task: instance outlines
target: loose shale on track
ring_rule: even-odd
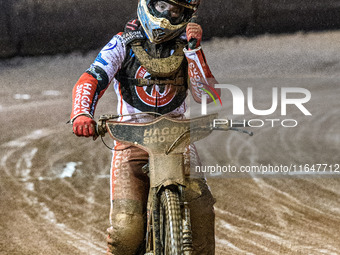
[[[19,254],[105,254],[105,230],[108,225],[109,203],[109,171],[111,152],[98,141],[74,137],[67,122],[71,108],[71,90],[77,79],[93,60],[98,52],[92,52],[85,55],[75,53],[51,57],[17,58],[0,61],[0,119],[0,254],[8,255]],[[339,163],[340,133],[339,109],[340,79],[340,32],[329,32],[257,37],[252,39],[237,38],[231,39],[216,39],[203,43],[207,59],[216,78],[222,83],[234,84],[246,91],[246,87],[253,87],[258,108],[270,108],[272,87],[302,87],[311,91],[312,99],[305,105],[314,116],[306,117],[295,107],[289,108],[289,118],[295,118],[299,123],[298,127],[292,129],[279,127],[272,128],[267,126],[253,130],[256,136],[250,137],[237,133],[215,133],[207,140],[197,145],[204,164],[231,164],[236,166],[258,164],[294,164]],[[279,175],[266,178],[240,178],[222,174],[216,178],[210,177],[209,181],[216,199],[216,254],[339,254],[340,198],[340,175],[313,177],[304,175],[285,177]],[[114,112],[116,100],[111,86],[99,104],[96,117],[103,113]],[[224,117],[230,116],[232,103],[229,91],[223,91],[224,108],[219,112]],[[278,111],[269,118],[284,118]],[[106,137],[107,144],[112,142]],[[254,118],[247,112],[247,117]]]

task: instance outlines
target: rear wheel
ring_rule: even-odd
[[[161,193],[160,214],[160,237],[162,241],[163,252],[162,255],[182,255],[182,220],[181,211],[178,192],[167,188]]]

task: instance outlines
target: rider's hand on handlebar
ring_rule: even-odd
[[[82,116],[77,117],[73,122],[73,131],[75,135],[79,136],[83,136],[87,137],[92,136],[96,136],[95,130],[96,122],[91,118],[90,117],[81,115]]]

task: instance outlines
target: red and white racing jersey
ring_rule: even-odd
[[[124,116],[119,120],[124,121],[144,122],[150,120],[151,115],[145,114],[128,116],[128,115],[147,111],[152,112],[159,112],[170,115],[174,117],[183,117],[187,107],[184,99],[187,95],[187,89],[180,88],[176,86],[170,85],[136,86],[127,87],[127,84],[118,81],[116,75],[124,69],[131,69],[129,75],[134,79],[147,79],[151,77],[145,67],[141,65],[135,64],[136,58],[134,53],[129,44],[131,36],[120,33],[114,36],[105,47],[101,50],[90,68],[80,77],[73,90],[73,107],[71,117],[72,122],[78,115],[87,115],[93,118],[97,102],[106,90],[109,84],[113,84],[114,89],[117,96],[117,113]],[[187,50],[183,49],[186,59],[183,63],[186,72],[186,78],[191,82],[191,91],[195,101],[199,102],[202,94],[204,91],[199,88],[203,86],[202,84],[208,85],[213,80],[215,82],[208,66],[201,48],[194,50]],[[169,56],[175,51],[163,48],[168,51]],[[180,38],[185,41],[186,37],[184,32]],[[165,45],[169,48],[169,42]],[[137,37],[142,35],[137,33]]]

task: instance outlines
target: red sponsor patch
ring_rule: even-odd
[[[136,93],[140,100],[145,104],[149,106],[156,107],[162,107],[167,105],[168,104],[173,100],[176,95],[177,90],[176,87],[170,85],[160,86],[155,85],[151,87],[149,86],[140,87],[136,85],[135,89]],[[147,75],[149,75],[146,70],[142,65],[137,71],[135,78],[146,78]]]

